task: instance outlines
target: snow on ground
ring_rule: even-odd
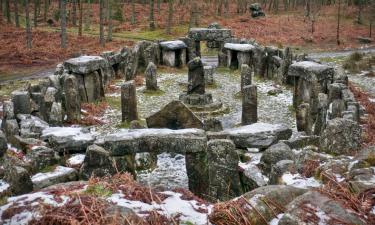
[[[85,155],[83,154],[76,154],[72,156],[66,161],[66,162],[68,166],[75,167],[82,165],[83,162],[85,158]]]
[[[292,174],[289,172],[285,173],[284,173],[282,177],[282,183],[283,181],[286,185],[290,185],[299,188],[306,188],[317,187],[321,186],[321,183],[313,177],[309,178],[306,178],[301,175],[297,173],[296,174]]]
[[[278,214],[276,218],[272,219],[269,223],[269,225],[278,225],[279,222],[282,217],[283,217],[284,213],[280,214]]]
[[[39,183],[49,179],[52,179],[63,175],[69,173],[73,171],[75,171],[75,169],[67,167],[59,166],[57,166],[54,171],[49,172],[45,173],[38,173],[31,177],[32,182],[35,184],[35,183]]]
[[[8,183],[0,179],[0,194],[1,194],[6,191],[7,191],[10,186]]]
[[[163,187],[169,190],[176,188],[183,188],[188,189],[188,179],[186,169],[185,156],[180,154],[173,155],[169,153],[163,153],[158,155],[157,163],[157,167],[151,172],[147,171],[141,172],[137,174],[137,181],[144,185],[154,187]]]
[[[78,127],[50,127],[45,129],[44,129],[42,133],[42,138],[47,138],[51,136],[58,137],[73,137],[74,140],[79,141],[89,141],[94,139],[96,134],[92,133],[91,134],[88,130]]]
[[[179,217],[182,223],[191,223],[197,225],[204,225],[208,223],[208,215],[211,211],[212,207],[211,205],[208,206],[199,204],[196,200],[185,200],[181,199],[182,194],[169,191],[161,192],[162,193],[169,196],[158,205],[155,201],[151,204],[144,203],[139,201],[133,201],[125,199],[123,194],[119,193],[118,194],[114,194],[110,197],[107,200],[121,206],[127,207],[134,210],[139,216],[147,216],[149,211],[156,210],[161,214],[166,216],[172,218],[177,215],[181,215]],[[207,213],[199,212],[199,211],[207,210]]]

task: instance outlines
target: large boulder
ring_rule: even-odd
[[[7,163],[5,167],[6,169],[6,173],[4,179],[6,182],[10,184],[11,193],[14,195],[19,195],[31,192],[33,189],[33,184],[31,180],[29,172],[24,168],[20,166],[14,165],[10,165],[10,163]]]
[[[358,150],[360,146],[361,142],[361,129],[358,123],[351,120],[341,118],[338,118],[328,121],[327,126],[320,138],[321,150],[327,153],[336,155],[347,154],[354,150]]]
[[[98,177],[102,177],[110,175],[114,175],[116,172],[116,168],[112,160],[111,161],[110,153],[103,148],[99,146],[95,145],[90,145],[87,149],[85,158],[82,166],[80,170],[80,174],[82,178],[87,179],[88,179],[92,176]]]
[[[152,115],[146,119],[148,128],[162,128],[177,129],[196,128],[201,129],[203,128],[203,124],[197,116],[184,104],[180,101],[172,101],[161,109],[160,111]]]
[[[44,169],[50,166],[57,164],[60,159],[60,158],[57,153],[57,152],[50,148],[43,146],[33,146],[29,152],[26,156],[26,157],[30,162],[32,165],[34,170],[39,171]]]
[[[272,165],[273,165],[282,160],[293,160],[294,158],[294,154],[290,147],[284,143],[280,142],[274,145],[273,145],[266,150],[263,154],[260,160],[260,163],[262,168],[266,173],[270,173],[271,171]]]
[[[49,143],[56,151],[61,152],[84,152],[88,146],[92,144],[95,140],[95,136],[88,130],[84,128],[74,127],[50,127],[43,130],[42,134],[41,139],[49,142]]]
[[[351,210],[344,208],[342,204],[316,191],[310,191],[298,197],[288,204],[286,207],[288,209],[280,220],[278,224],[281,225],[290,225],[307,224],[311,224],[309,218],[318,218],[318,224],[336,224],[338,219],[348,224],[368,224],[360,218]],[[306,215],[307,210],[310,216]]]
[[[79,74],[85,74],[96,71],[106,66],[106,62],[105,59],[99,56],[79,56],[81,57],[74,58],[68,59],[70,60],[65,61],[63,65],[65,69],[71,72]]]

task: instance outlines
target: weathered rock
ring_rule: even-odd
[[[145,152],[143,153],[137,153],[135,156],[136,171],[137,170],[153,170],[157,165],[157,154]]]
[[[209,85],[215,84],[214,83],[214,76],[215,68],[212,66],[204,66],[204,71],[205,83]]]
[[[72,58],[66,61],[65,61],[63,65],[65,69],[71,72],[79,74],[87,74],[98,70],[105,67],[106,65],[105,59],[101,57],[97,56],[81,56],[77,58]]]
[[[218,132],[223,131],[223,127],[221,121],[216,118],[208,118],[210,119],[206,119],[203,124],[203,129],[206,131],[214,132]]]
[[[373,169],[371,168],[362,168],[358,169],[352,169],[349,174],[349,182],[350,186],[355,193],[362,193],[365,191],[375,188],[375,173]]]
[[[64,67],[63,64],[58,64],[56,67],[54,74],[55,75],[62,75],[64,71]]]
[[[34,175],[31,179],[33,183],[35,191],[52,185],[73,181],[76,181],[78,178],[78,174],[76,170],[75,169],[61,166],[57,166],[53,171],[45,173],[38,173]]]
[[[188,75],[188,80],[189,82],[187,94],[205,94],[205,88],[204,71],[203,64],[200,58],[195,58],[195,59],[189,62],[188,65],[189,70]]]
[[[33,191],[33,184],[31,180],[29,172],[25,169],[23,167],[10,165],[6,165],[6,173],[4,178],[10,185],[11,193],[14,195],[19,195],[28,193],[32,191]]]
[[[294,154],[290,147],[284,143],[281,142],[274,145],[273,145],[266,150],[264,152],[260,160],[260,164],[262,168],[266,173],[270,173],[271,171],[272,165],[273,165],[282,160],[293,160],[294,158]]]
[[[264,17],[265,15],[265,14],[262,10],[261,5],[258,3],[254,3],[249,6],[249,11],[251,11],[251,16],[254,18],[260,17]]]
[[[349,154],[351,151],[356,150],[360,147],[361,139],[361,129],[358,123],[347,119],[338,118],[328,121],[326,129],[323,132],[320,138],[321,149],[325,152],[331,154],[339,155],[344,154]]]
[[[205,151],[206,148],[207,138],[203,130],[193,129],[172,130],[168,129],[139,129],[137,130],[124,130],[120,132],[107,135],[103,137],[99,137],[95,144],[103,147],[109,151],[112,156],[121,156],[125,154],[128,154],[144,152],[158,153],[167,152],[179,153],[184,154],[189,152],[193,153]]]
[[[245,192],[251,191],[257,188],[267,185],[267,182],[261,171],[256,165],[252,165],[252,164],[242,166],[240,163],[240,169],[241,173],[240,174],[241,184],[244,191]]]
[[[273,184],[273,185],[282,183],[280,181],[280,180],[285,172],[293,172],[291,171],[295,170],[295,166],[294,161],[290,160],[283,160],[279,161],[274,165],[271,166],[271,171],[269,175],[269,184]]]
[[[4,135],[3,131],[0,130],[0,158],[5,154],[8,148],[7,144],[7,140],[5,134]]]
[[[223,200],[228,200],[235,197],[239,196],[242,192],[238,170],[238,158],[237,154],[235,150],[235,146],[232,141],[219,139],[217,140],[212,140],[208,142],[207,146],[209,174],[209,193],[210,198],[214,199]]]
[[[17,122],[17,120],[14,119],[10,120],[6,120],[1,123],[4,123],[4,131],[8,141],[10,144],[14,144],[18,142],[17,141],[15,138],[16,135],[19,135],[19,126]]]
[[[14,113],[15,115],[21,113],[26,114],[30,114],[31,112],[31,107],[30,94],[26,91],[13,91],[11,94],[12,101],[14,106]]]
[[[169,50],[175,50],[187,48],[186,44],[183,41],[177,40],[173,41],[169,41],[161,42],[160,43],[161,48]]]
[[[286,206],[287,210],[284,215],[279,221],[279,225],[301,224],[305,224],[309,221],[307,217],[305,217],[306,213],[304,210],[306,207],[312,210],[308,210],[320,219],[321,224],[322,223],[328,224],[332,222],[335,223],[337,218],[350,224],[366,224],[366,222],[364,221],[355,214],[349,210],[341,206],[339,202],[335,201],[328,197],[319,193],[318,191],[309,191],[295,199]]]
[[[172,101],[164,107],[158,112],[152,115],[146,119],[148,128],[162,128],[177,129],[194,128],[203,129],[203,124],[197,116],[184,104],[180,101]]]
[[[241,67],[241,90],[242,92],[244,87],[252,84],[252,76],[251,76],[252,74],[251,69],[248,65],[244,64],[242,64]]]
[[[41,137],[42,140],[46,140],[56,151],[61,152],[82,152],[86,151],[86,148],[94,142],[95,138],[88,130],[83,128],[61,127],[51,127],[44,130]]]
[[[195,41],[217,41],[222,42],[226,40],[227,39],[232,37],[231,30],[229,29],[218,29],[200,28],[191,28],[189,31],[188,36]]]
[[[38,139],[30,137],[21,137],[17,135],[15,135],[14,138],[16,141],[16,143],[12,143],[12,145],[18,149],[19,149],[26,153],[26,152],[30,151],[30,149],[34,146],[43,146],[47,145],[46,143]]]
[[[51,107],[51,109],[49,119],[49,123],[53,126],[61,126],[63,124],[63,120],[64,114],[61,103],[54,102]]]
[[[293,149],[300,149],[310,145],[319,146],[319,136],[313,135],[306,135],[306,133],[302,132],[300,132],[293,136],[288,140],[282,141],[283,142]]]
[[[56,95],[58,91],[56,88],[52,87],[48,87],[45,93],[44,97],[44,101],[48,103],[52,103],[56,101]]]
[[[224,138],[231,139],[235,144],[237,148],[256,148],[265,149],[276,143],[280,140],[286,140],[290,138],[292,134],[292,130],[286,126],[277,124],[276,125],[264,123],[256,123],[249,125],[225,130],[221,132],[211,133],[208,136],[209,139],[213,139]]]
[[[15,119],[14,109],[14,105],[12,101],[4,101],[3,104],[3,120],[6,120]]]
[[[258,115],[257,90],[257,86],[253,85],[248,85],[243,88],[242,93],[242,121],[241,119],[242,125],[246,125],[254,123],[256,123],[258,119]]]
[[[147,67],[145,73],[146,82],[146,86],[147,90],[158,90],[157,79],[157,68],[155,64],[151,62],[150,62]]]
[[[65,77],[64,83],[65,101],[65,108],[67,117],[67,121],[70,122],[80,121],[81,117],[81,103],[79,95],[78,83],[76,78],[74,75],[70,75]]]
[[[309,135],[312,133],[312,125],[313,127],[312,121],[310,108],[310,104],[308,103],[302,103],[304,104],[300,104],[297,109],[296,116],[297,130],[301,132],[304,132]]]
[[[130,123],[131,121],[139,119],[138,118],[137,104],[136,89],[134,81],[129,81],[127,82],[121,86],[121,98],[122,118],[122,122],[126,121]]]
[[[116,172],[114,164],[110,157],[110,153],[103,148],[96,145],[92,145],[87,148],[85,159],[82,166],[80,170],[81,177],[85,179],[89,179],[91,176],[95,176],[100,177],[112,175]]]
[[[101,100],[104,96],[104,89],[101,77],[97,71],[95,71],[84,75],[84,86],[87,97],[87,101],[92,103]]]
[[[60,159],[60,158],[57,153],[57,152],[50,148],[43,146],[36,146],[31,148],[31,150],[26,156],[30,161],[34,169],[37,171],[43,170],[49,166],[56,165]]]
[[[250,52],[254,50],[255,48],[256,47],[250,44],[231,43],[226,43],[224,46],[225,49],[227,49],[240,52]]]
[[[368,165],[369,167],[372,166],[372,167],[375,166],[375,146],[370,146],[368,147],[363,149],[359,151],[355,157],[355,161],[356,160],[359,162],[361,162]]]
[[[41,134],[43,130],[49,127],[49,124],[41,119],[37,117],[31,115],[25,114],[19,114],[18,113],[17,118],[20,122],[19,121],[20,127],[20,131],[21,137],[30,138],[38,138]]]

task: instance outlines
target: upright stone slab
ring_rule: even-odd
[[[30,114],[31,112],[31,105],[30,96],[29,92],[25,91],[13,91],[11,94],[12,101],[14,106],[14,114]]]
[[[65,78],[64,82],[65,102],[65,106],[67,118],[68,123],[69,122],[73,122],[80,121],[81,117],[81,104],[78,85],[78,81],[74,75],[70,75]]]
[[[156,65],[152,62],[150,62],[147,67],[145,72],[146,84],[146,89],[149,90],[158,90],[157,81],[157,69]]]
[[[4,125],[3,128],[6,136],[9,143],[13,145],[16,145],[18,141],[17,140],[15,137],[16,135],[17,137],[20,133],[20,129],[18,123],[16,119],[10,119],[12,120],[7,120],[3,121]]]
[[[0,159],[6,152],[8,147],[7,146],[7,140],[5,135],[1,130],[0,128]]]
[[[189,71],[188,72],[188,79],[189,83],[188,88],[188,94],[205,94],[205,86],[204,69],[203,64],[200,58],[198,58],[198,57],[188,63],[188,67]]]
[[[214,84],[214,74],[215,68],[212,66],[204,66],[204,75],[206,84],[210,85]]]
[[[51,107],[51,109],[49,119],[49,123],[52,125],[57,126],[61,126],[63,123],[63,117],[64,115],[61,103],[54,102]]]
[[[300,131],[305,131],[309,136],[312,132],[312,119],[310,116],[310,106],[308,103],[304,103],[300,105],[299,105],[297,109],[296,116],[297,130]]]
[[[254,123],[256,123],[258,119],[257,108],[257,86],[253,85],[248,85],[243,88],[242,97],[242,125],[248,125]]]
[[[134,81],[129,81],[127,82],[121,86],[121,97],[122,117],[122,121],[125,122],[125,121],[130,123],[131,121],[139,119],[138,118],[137,106],[136,87]]]
[[[242,64],[241,67],[241,90],[242,92],[244,87],[252,84],[251,69],[248,65],[244,64]]]
[[[3,117],[4,121],[6,119],[13,119],[15,118],[14,109],[14,105],[12,101],[4,101],[3,104]]]
[[[188,182],[189,190],[196,195],[202,198],[207,198],[209,193],[208,191],[209,189],[209,179],[207,159],[207,152],[205,151],[203,152],[190,152],[185,155],[187,175],[188,177]]]
[[[235,150],[235,146],[232,141],[221,139],[209,141],[207,145],[207,149],[209,169],[209,191],[208,195],[214,200],[218,200],[225,201],[241,195],[242,193],[238,169],[238,156]]]
[[[94,71],[84,76],[84,83],[86,91],[87,99],[88,102],[94,102],[100,100],[103,96],[104,98],[104,92],[103,87],[99,73],[96,71]]]

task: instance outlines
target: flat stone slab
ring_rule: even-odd
[[[197,41],[223,41],[227,39],[232,37],[231,30],[229,29],[219,29],[199,28],[191,28],[189,31],[188,36],[193,39]]]
[[[204,131],[199,129],[183,129],[179,130],[163,129],[144,129],[132,130],[124,129],[120,131],[97,139],[96,144],[109,151],[112,156],[121,156],[128,154],[146,152],[153,152],[157,153],[166,152],[170,152],[183,154],[188,153],[201,152],[206,150],[207,138]]]
[[[319,80],[322,79],[332,79],[334,74],[334,68],[329,66],[310,61],[300,61],[302,62],[297,62],[290,65],[288,72],[288,76],[302,77],[306,79],[309,79],[312,74],[316,76]]]
[[[76,181],[78,178],[78,174],[76,170],[72,168],[60,166],[57,166],[53,171],[45,173],[38,173],[31,177],[34,187],[34,189],[38,190],[46,187],[60,183],[63,183],[72,181]]]
[[[50,127],[43,130],[42,134],[41,139],[48,141],[52,148],[59,152],[85,152],[87,147],[92,144],[96,139],[95,135],[91,133],[87,130],[83,128],[75,127]]]
[[[160,42],[160,46],[165,50],[174,50],[183,49],[187,48],[187,46],[184,42],[179,40],[174,40],[176,41],[168,41]]]
[[[255,48],[256,47],[250,44],[242,44],[230,43],[226,43],[224,46],[225,49],[234,50],[232,51],[246,52],[250,52],[254,50]]]
[[[281,124],[254,123],[254,124],[244,126],[226,130],[219,132],[208,132],[208,139],[214,139],[223,138],[230,139],[233,141],[237,148],[256,148],[265,149],[276,143],[280,140],[288,140],[292,134],[292,130],[286,126]]]
[[[81,74],[85,74],[93,72],[102,68],[106,66],[106,62],[105,59],[99,56],[80,56],[80,57],[68,59],[68,60],[64,62],[64,68],[71,72]]]

